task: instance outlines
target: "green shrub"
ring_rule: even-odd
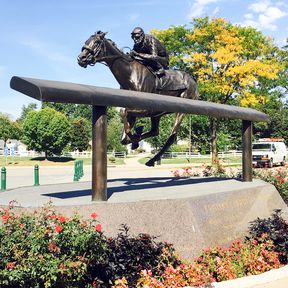
[[[281,216],[281,210],[275,210],[271,217],[264,219],[257,218],[255,221],[251,222],[249,229],[249,235],[246,239],[258,239],[263,234],[267,235],[267,239],[273,241],[275,251],[279,252],[279,259],[282,264],[288,264],[288,222],[284,220]]]
[[[147,287],[152,288],[183,287],[190,286],[197,287],[201,287],[214,281],[219,282],[249,275],[256,275],[280,266],[277,252],[273,251],[273,245],[272,241],[267,239],[265,235],[259,240],[250,240],[243,243],[239,240],[234,241],[230,247],[214,247],[204,250],[198,259],[189,264],[182,264],[175,268],[171,266],[167,267],[162,275],[158,276],[154,274],[151,270],[143,270],[137,283],[136,287],[143,288]],[[115,288],[129,288],[127,280],[122,278],[115,282]]]
[[[109,251],[107,261],[102,268],[103,274],[105,270],[106,277],[105,282],[106,287],[111,287],[115,280],[120,278],[125,277],[131,287],[135,287],[140,274],[141,270],[147,269],[158,275],[163,273],[167,265],[175,267],[180,264],[180,262],[175,255],[173,246],[165,242],[155,242],[156,237],[152,237],[147,234],[140,234],[136,237],[132,237],[128,235],[129,230],[127,226],[123,224],[122,228],[116,237],[108,239]]]
[[[33,214],[23,214],[19,216],[13,213],[11,208],[5,209],[0,212],[0,216],[3,224],[0,227],[0,287],[85,287],[94,280],[88,272],[90,267],[97,263],[102,263],[107,257],[107,243],[106,239],[101,231],[101,226],[96,220],[96,213],[91,214],[91,219],[87,221],[81,220],[77,214],[70,218],[55,213],[51,206],[47,206],[40,211]]]
[[[0,210],[0,219],[2,223],[0,227],[0,287],[6,288],[19,287],[81,287],[111,287],[115,280],[125,276],[132,283],[136,283],[141,270],[148,268],[157,274],[162,273],[167,265],[175,265],[179,263],[174,254],[174,248],[169,244],[155,241],[155,237],[142,234],[132,238],[128,234],[128,229],[125,225],[115,238],[108,238],[103,235],[101,225],[96,220],[97,214],[92,212],[90,220],[84,220],[77,214],[69,218],[55,212],[51,205],[47,205],[37,213],[16,215],[11,207]]]

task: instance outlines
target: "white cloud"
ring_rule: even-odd
[[[70,57],[65,53],[70,50],[67,49],[67,51],[63,51],[64,47],[58,47],[54,45],[52,46],[48,43],[33,39],[27,40],[28,39],[21,41],[21,44],[25,46],[30,48],[34,52],[44,57],[51,62],[63,65],[63,64],[68,65],[72,64],[71,57]]]
[[[140,15],[138,14],[131,14],[133,15],[129,15],[129,21],[131,22],[135,22],[139,19]]]
[[[189,19],[198,17],[203,16],[203,13],[204,15],[207,9],[207,6],[209,6],[209,4],[216,3],[222,0],[196,0],[192,6],[191,7],[189,15],[188,14]],[[217,10],[216,13],[218,12]]]
[[[216,16],[214,15],[217,15],[220,11],[220,9],[221,8],[217,7],[213,10],[212,15]]]
[[[258,0],[251,5],[247,8],[252,12],[244,15],[244,16],[246,20],[244,21],[244,25],[247,25],[255,27],[259,29],[265,29],[273,31],[277,30],[277,21],[282,18],[288,16],[288,13],[280,9],[279,7],[283,6],[283,2],[273,2],[269,0]]]
[[[249,10],[251,10],[256,13],[262,13],[266,11],[266,10],[270,5],[271,4],[269,0],[268,2],[267,0],[265,1],[261,1],[254,3],[249,6]]]

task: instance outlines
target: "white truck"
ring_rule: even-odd
[[[261,166],[268,167],[272,168],[274,164],[279,164],[283,166],[284,166],[287,158],[287,151],[286,146],[284,142],[284,139],[280,138],[261,138],[263,139],[260,139],[256,142],[252,143],[252,162],[254,167]]]

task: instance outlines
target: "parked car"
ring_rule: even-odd
[[[287,158],[287,151],[286,146],[284,142],[284,139],[280,138],[262,138],[264,139],[260,139],[256,142],[252,143],[252,160],[253,166],[259,166],[270,167],[272,168],[274,164],[279,164],[283,166],[284,166]]]

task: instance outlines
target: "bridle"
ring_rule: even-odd
[[[109,59],[115,60],[124,56],[126,60],[127,59],[128,61],[128,57],[125,57],[125,55],[107,55],[107,51],[106,42],[107,39],[103,37],[103,39],[99,39],[94,39],[98,37],[97,36],[93,36],[92,42],[93,40],[94,42],[91,49],[91,46],[88,44],[89,45],[85,44],[84,45],[82,48],[82,53],[83,51],[83,50],[87,50],[90,54],[91,59],[92,61],[87,65],[93,66],[97,63],[100,63],[105,65],[108,66],[105,62],[107,60],[111,60]],[[98,56],[102,50],[103,52],[103,56],[99,57]],[[129,61],[133,61],[132,59],[130,60],[129,58]],[[114,62],[113,60],[112,64],[113,66],[113,62]],[[101,40],[99,41],[95,41],[98,40]]]

